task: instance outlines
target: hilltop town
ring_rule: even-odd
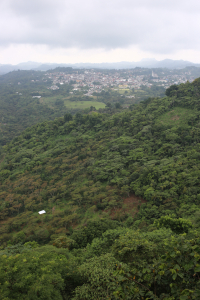
[[[65,84],[73,84],[73,89],[70,93],[72,94],[76,91],[83,91],[86,96],[91,96],[95,93],[101,93],[102,90],[111,89],[117,91],[121,89],[126,89],[131,90],[135,89],[137,90],[145,87],[151,89],[152,86],[156,86],[161,87],[164,89],[168,88],[171,84],[179,84],[184,83],[188,81],[192,82],[196,78],[191,71],[186,71],[182,70],[182,72],[175,70],[159,69],[155,70],[147,69],[136,68],[132,70],[108,70],[104,71],[98,70],[82,70],[74,71],[69,73],[63,72],[59,72],[51,71],[46,73],[45,75],[48,79],[52,80],[52,85],[47,88],[54,90],[59,89],[59,86]]]

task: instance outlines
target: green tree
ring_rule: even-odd
[[[178,234],[181,234],[185,232],[188,233],[189,229],[193,228],[192,227],[192,223],[188,220],[182,218],[176,219],[174,219],[168,216],[164,216],[159,219],[154,221],[154,225],[158,228],[163,228],[161,227],[169,228],[173,231]]]
[[[64,116],[64,121],[67,122],[71,121],[73,118],[71,114],[70,113],[66,113]]]
[[[119,102],[115,103],[115,105],[116,109],[120,109],[121,108],[121,104]]]

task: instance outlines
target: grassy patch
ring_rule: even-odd
[[[91,97],[93,101],[70,101],[69,98],[73,98],[73,96],[72,95],[63,97],[62,95],[54,95],[56,96],[48,97],[42,97],[40,100],[41,103],[46,104],[50,107],[54,107],[56,100],[58,100],[59,99],[64,101],[64,105],[69,109],[84,109],[88,108],[92,106],[96,108],[97,109],[101,108],[105,108],[106,105],[102,102],[98,102],[96,101],[97,97],[95,96]]]
[[[193,110],[180,107],[174,107],[173,109],[166,113],[165,113],[158,118],[157,121],[160,123],[167,125],[180,125],[186,123],[187,123],[188,118],[193,114]]]
[[[73,101],[65,100],[64,103],[67,108],[72,109],[83,109],[88,108],[92,106],[96,108],[97,109],[101,108],[105,108],[106,105],[105,104],[101,102],[91,101]]]
[[[121,94],[127,94],[127,95],[131,94],[132,91],[129,89],[118,89],[118,93]],[[129,93],[124,93],[127,92]]]

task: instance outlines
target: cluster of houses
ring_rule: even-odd
[[[73,84],[73,91],[69,92],[72,94],[76,91],[80,90],[85,91],[85,95],[90,96],[94,93],[99,93],[107,88],[110,88],[115,90],[122,89],[140,89],[142,85],[150,88],[154,85],[161,86],[167,89],[170,85],[175,84],[185,83],[188,79],[188,74],[176,75],[172,74],[159,76],[153,71],[149,81],[149,77],[142,74],[140,75],[135,75],[129,71],[125,71],[115,70],[117,71],[110,70],[106,70],[106,72],[93,70],[83,70],[80,72],[75,70],[72,74],[67,74],[63,72],[54,72],[45,74],[46,78],[52,79],[52,85],[48,88],[54,90],[59,89],[59,85],[68,84]],[[195,78],[191,78],[191,82],[192,80]]]
[[[190,72],[186,72],[183,74],[178,74],[180,75],[175,74],[171,74],[166,76],[159,76],[154,72],[152,70],[152,75],[153,79],[152,80],[155,84],[156,82],[158,86],[162,86],[166,88],[173,84],[177,84],[186,83],[188,81],[192,82],[195,78],[193,76],[189,76],[192,74]]]
[[[151,87],[152,84],[145,81],[143,81],[143,75],[135,76],[129,76],[125,78],[121,76],[120,71],[115,73],[105,74],[101,72],[97,72],[92,70],[87,70],[82,74],[76,73],[70,74],[66,74],[62,72],[54,72],[45,74],[48,78],[52,80],[52,86],[48,88],[54,90],[59,89],[59,85],[72,83],[73,89],[72,93],[78,90],[85,90],[85,95],[90,96],[95,92],[99,93],[107,88],[120,89],[133,89],[131,88],[139,89],[141,85],[145,85]]]

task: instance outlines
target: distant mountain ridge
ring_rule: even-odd
[[[126,61],[111,63],[77,63],[73,64],[55,63],[45,63],[45,64],[37,62],[30,62],[32,61],[16,64],[18,65],[4,64],[0,64],[0,75],[16,70],[29,70],[46,71],[50,69],[53,69],[57,67],[62,67],[83,68],[90,69],[94,68],[99,69],[129,69],[137,67],[146,68],[160,68],[177,69],[181,69],[189,66],[193,66],[200,67],[200,64],[193,63],[188,61],[180,60],[175,60],[167,59],[160,61],[155,60],[157,59],[143,59],[138,62],[126,62]]]

